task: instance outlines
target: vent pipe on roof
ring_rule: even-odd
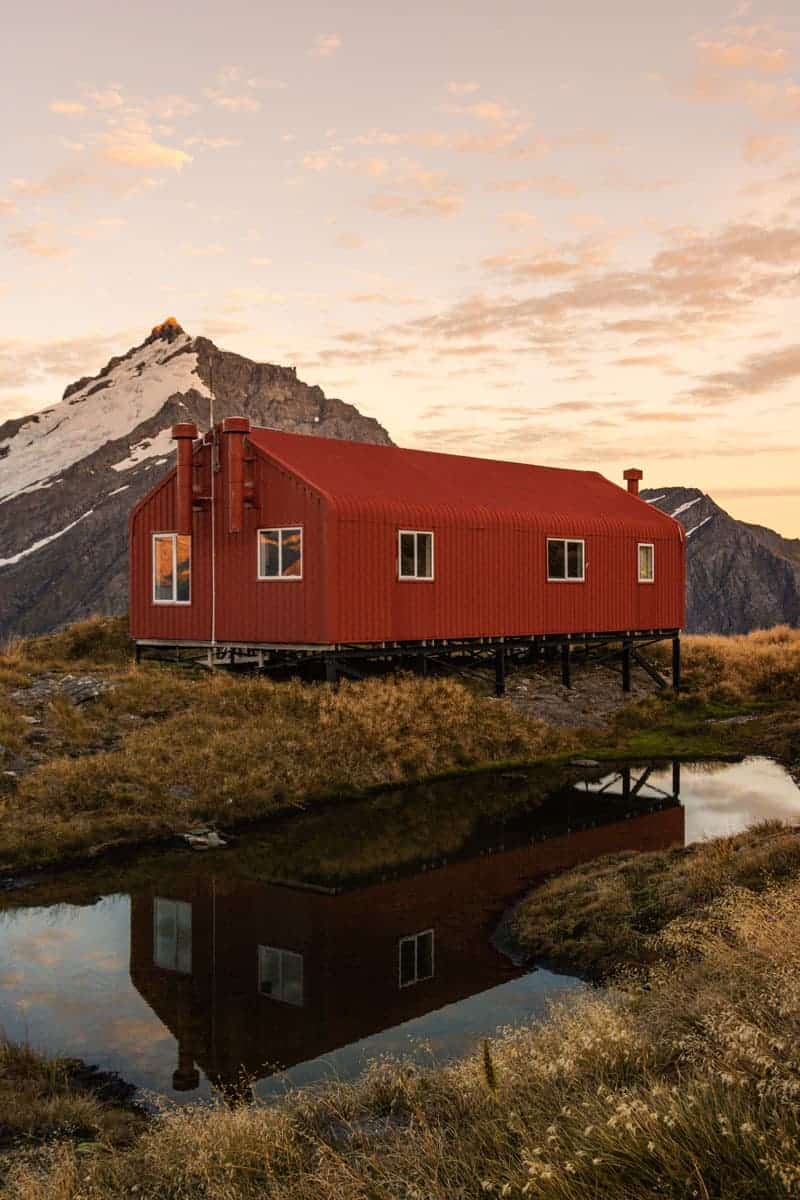
[[[239,533],[243,526],[244,494],[244,441],[250,430],[249,418],[229,417],[223,420],[222,425],[225,447],[225,468],[227,476],[228,533]]]
[[[187,422],[176,424],[172,427],[172,437],[177,443],[177,483],[176,487],[177,499],[176,507],[177,511],[177,532],[181,535],[191,536],[192,528],[193,454],[192,456],[193,440],[199,435],[196,424]]]
[[[627,482],[627,490],[631,495],[638,496],[639,492],[639,481],[643,478],[643,474],[642,470],[635,468],[629,468],[624,471],[624,478]]]

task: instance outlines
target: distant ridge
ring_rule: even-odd
[[[382,425],[340,400],[326,397],[322,390],[298,380],[294,368],[261,363],[218,349],[209,339],[187,335],[174,317],[158,324],[141,344],[112,359],[94,376],[87,376],[66,387],[61,401],[49,409],[0,424],[0,635],[41,633],[91,613],[119,614],[127,609],[127,517],[132,506],[173,463],[172,423],[193,420],[203,430],[208,429],[210,388],[213,377],[215,420],[230,415],[247,415],[257,424],[310,435],[392,444]]]
[[[735,520],[707,494],[696,488],[666,487],[642,490],[642,498],[682,522],[687,531],[687,628],[688,632],[735,634],[782,624],[800,626],[800,539],[786,539],[771,529]]]

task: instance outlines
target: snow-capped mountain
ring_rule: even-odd
[[[771,529],[735,520],[709,496],[698,489],[668,487],[642,490],[642,498],[682,522],[687,533],[687,630],[691,632],[734,634],[781,624],[800,625],[800,539],[785,539]]]
[[[37,633],[94,612],[121,613],[127,607],[127,516],[132,506],[173,463],[172,423],[195,420],[201,430],[208,429],[213,382],[215,421],[229,415],[247,415],[257,424],[313,435],[389,444],[389,436],[376,420],[362,416],[356,408],[299,381],[294,369],[260,363],[218,349],[208,338],[192,338],[170,317],[141,344],[109,362],[96,376],[84,378],[66,388],[62,400],[48,410],[0,424],[0,637],[15,633]]]

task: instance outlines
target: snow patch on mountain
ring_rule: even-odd
[[[26,549],[9,558],[0,559],[0,567],[8,566],[17,563],[26,557],[34,553],[67,533],[87,517],[95,510],[91,509],[86,512],[59,531],[36,542]]]
[[[197,373],[197,354],[186,349],[193,341],[188,335],[182,333],[171,341],[159,338],[138,348],[120,361],[102,379],[94,378],[52,408],[25,423],[13,437],[0,444],[0,501],[49,485],[47,481],[97,450],[106,443],[123,438],[143,422],[154,417],[172,395],[193,389],[205,397],[211,394]],[[120,471],[147,458],[165,454],[169,431],[163,431],[147,447],[141,442],[132,461],[116,467]]]
[[[705,497],[701,495],[681,505],[669,514],[673,517],[676,517],[683,513]],[[664,497],[659,497],[660,499]]]
[[[713,512],[712,514],[703,519],[695,526],[686,531],[686,536],[687,538],[696,532],[711,520],[712,520],[715,514]]]
[[[129,456],[120,462],[112,465],[112,469],[118,472],[124,471],[138,465],[147,459],[167,455],[174,449],[174,445],[171,432],[171,427],[167,427],[151,439],[144,439],[131,448]]]

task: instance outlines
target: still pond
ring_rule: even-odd
[[[461,1055],[498,1028],[535,1019],[554,996],[583,985],[574,978],[516,965],[493,944],[492,935],[507,908],[543,877],[613,851],[658,849],[735,831],[763,818],[800,819],[800,792],[788,773],[768,759],[753,758],[737,763],[678,764],[589,770],[545,787],[536,775],[514,772],[395,792],[244,836],[225,850],[169,853],[118,871],[111,891],[107,875],[101,894],[76,896],[65,883],[65,902],[41,907],[8,907],[0,915],[0,1030],[9,1038],[114,1071],[149,1094],[191,1103],[250,1075],[261,1096],[335,1077],[352,1078],[373,1058],[387,1053],[441,1062]]]

